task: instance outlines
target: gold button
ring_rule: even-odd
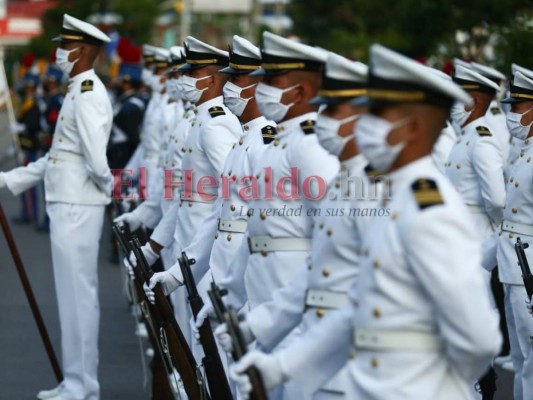
[[[359,305],[359,301],[356,299],[352,299],[352,302],[355,307],[358,307]]]
[[[352,350],[353,351],[349,351],[348,356],[348,358],[353,360],[353,358],[354,360],[356,356],[356,352]]]
[[[335,184],[335,186],[336,188],[340,188],[341,185],[339,180],[337,180]]]
[[[268,252],[263,250],[259,253],[264,257],[267,257],[268,253]]]
[[[467,141],[466,144],[467,147],[469,145],[469,141]]]
[[[231,234],[228,234],[227,237],[227,241],[231,241],[232,237]]]
[[[59,140],[59,142],[63,142],[63,138],[61,137],[57,140]]]
[[[520,153],[520,157],[523,157],[524,155],[524,151],[521,151]]]
[[[514,234],[513,233],[509,233],[509,238],[513,238],[514,236]]]
[[[219,234],[217,231],[214,236],[215,240],[218,239],[219,235]]]
[[[237,143],[233,144],[232,149],[235,149],[236,145],[236,144]]]
[[[457,169],[460,169],[461,167],[460,163],[459,165],[458,163],[456,166]]]
[[[242,145],[243,143],[243,138],[240,138],[239,143],[239,145]]]
[[[503,231],[500,230],[499,235],[500,237],[502,235]]]
[[[261,212],[260,216],[261,220],[265,220],[266,218],[266,214],[263,210],[263,212]]]
[[[260,173],[256,174],[256,179],[259,179],[260,177]]]
[[[371,363],[372,367],[377,368],[379,365],[379,360],[376,358],[372,358]]]
[[[187,151],[185,147],[183,147],[181,148],[182,152],[186,152]]]
[[[325,314],[325,310],[320,308],[319,307],[316,311],[316,315],[318,318],[322,318]]]
[[[307,267],[308,267],[308,270],[311,270],[312,269],[312,265],[310,262]]]
[[[509,182],[513,182],[514,181],[514,177],[510,177]]]
[[[328,229],[327,231],[327,235],[330,236],[331,236],[333,232],[332,229]]]
[[[525,145],[529,144],[529,139],[526,139],[524,142],[524,144],[527,144]]]
[[[515,187],[519,187],[519,183],[517,180],[515,183]]]
[[[527,159],[527,163],[529,163],[531,161],[531,157],[528,157]]]
[[[287,143],[285,143],[282,145],[282,149],[285,149],[287,147]]]
[[[231,169],[228,173],[228,176],[231,176],[232,175],[232,171]]]
[[[230,207],[231,212],[232,211],[235,211],[236,210],[236,206],[232,204]]]
[[[61,118],[62,122],[64,119],[63,115]]]
[[[252,209],[248,209],[247,214],[248,217],[251,217],[253,215],[253,211]]]
[[[189,207],[192,207],[192,202],[190,202],[188,203]]]
[[[189,150],[189,153],[192,153],[192,148],[187,149]]]
[[[325,277],[329,277],[330,273],[330,270],[328,268],[324,268],[322,272],[323,276]]]
[[[177,165],[174,163],[172,163],[172,167],[175,167]]]
[[[319,224],[319,229],[323,229],[324,228],[324,224],[322,223]]]
[[[378,259],[376,259],[372,262],[374,263],[372,264],[374,268],[378,268],[380,267],[380,263]]]
[[[245,150],[247,153],[249,149],[249,146],[247,146]]]
[[[381,317],[381,310],[379,308],[375,308],[373,311],[374,318],[375,317],[377,318]]]
[[[57,162],[57,161],[55,158],[53,161],[53,164],[56,164]]]
[[[512,210],[512,213],[516,214],[518,210],[516,209],[518,208],[512,208],[511,212]]]
[[[278,146],[280,143],[281,142],[277,139],[275,139],[273,143],[275,145],[273,146]]]
[[[395,220],[398,218],[398,214],[397,212],[393,212],[391,215],[391,217],[394,221]]]

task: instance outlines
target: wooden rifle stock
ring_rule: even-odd
[[[169,377],[173,375],[172,367],[165,356],[165,352],[160,341],[158,329],[159,321],[155,321],[153,306],[147,299],[142,286],[143,281],[139,271],[132,266],[135,276],[132,280],[134,285],[134,302],[137,301],[143,315],[148,334],[149,340],[155,352],[153,371],[152,396],[154,400],[161,399],[170,400],[174,400],[177,396]],[[131,251],[128,241],[131,235],[126,225],[120,227],[116,224],[113,224],[112,228],[119,246],[129,262],[128,256]]]
[[[222,297],[227,294],[227,290],[221,289],[212,281],[211,289],[208,293],[214,308],[217,317],[221,323],[226,323],[228,328],[228,332],[232,339],[233,345],[232,357],[236,361],[240,360],[246,352],[247,347],[240,328],[237,313],[232,309],[225,306]],[[254,367],[250,367],[246,372],[252,385],[252,389],[250,396],[250,400],[268,400],[267,394],[260,372]]]
[[[209,397],[202,387],[203,383],[193,355],[183,334],[174,316],[173,310],[160,285],[156,285],[153,290],[155,295],[155,307],[153,308],[161,327],[166,333],[168,349],[172,357],[172,361],[175,367],[178,371],[183,382],[187,396],[191,399],[208,399]],[[130,243],[137,261],[137,267],[132,269],[140,271],[142,282],[148,284],[153,273],[150,269],[142,252],[140,243],[138,238],[134,238]]]
[[[202,361],[204,366],[211,396],[215,400],[232,400],[232,395],[222,362],[209,320],[206,318],[199,329],[200,341],[205,355]],[[204,305],[203,301],[198,292],[190,266],[195,263],[195,259],[188,259],[186,253],[182,252],[182,257],[178,260],[188,294],[188,298],[195,321],[198,314]]]
[[[525,249],[529,248],[529,243],[523,243],[519,236],[514,246],[516,254],[517,254],[518,262],[522,272],[522,276],[524,284],[527,294],[530,299],[533,297],[533,276],[531,272],[525,252]]]

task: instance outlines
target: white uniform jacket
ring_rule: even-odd
[[[109,203],[113,182],[113,178],[107,162],[106,149],[112,125],[113,115],[112,107],[104,85],[92,69],[75,76],[69,80],[68,91],[59,114],[51,149],[46,155],[25,167],[17,168],[4,174],[7,186],[14,195],[19,194],[36,184],[44,178],[45,186],[45,197],[47,202],[57,202],[86,205],[104,205]]]

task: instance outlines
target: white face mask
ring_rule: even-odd
[[[179,100],[179,97],[177,91],[177,79],[167,79],[166,83],[165,81],[166,92],[171,100],[175,100],[175,101]]]
[[[209,75],[201,78],[194,78],[183,74],[181,81],[182,94],[184,99],[193,103],[197,103],[201,97],[203,92],[209,88],[207,87],[203,89],[198,89],[196,85],[198,81],[201,81],[209,78],[213,75]]]
[[[152,76],[151,84],[150,86],[153,93],[161,93],[165,87],[164,83],[161,82],[161,80],[162,76],[153,74],[155,75]]]
[[[69,61],[69,55],[80,48],[76,48],[69,51],[61,48],[56,48],[56,63],[60,70],[69,76],[77,61],[79,61],[79,58],[73,61]]]
[[[524,140],[528,137],[530,129],[533,123],[533,122],[526,126],[522,125],[521,122],[522,117],[533,110],[532,108],[522,113],[508,112],[506,118],[506,122],[510,135],[518,139]]]
[[[355,115],[339,120],[320,114],[319,113],[315,126],[315,130],[318,140],[322,147],[328,151],[331,155],[339,156],[348,142],[354,137],[353,133],[345,137],[341,137],[338,133],[341,126],[350,122],[358,119],[360,115]]]
[[[355,128],[355,133],[357,145],[360,151],[370,163],[373,168],[383,173],[388,172],[394,162],[407,143],[404,141],[392,146],[388,144],[387,139],[391,131],[408,123],[408,118],[401,119],[392,123],[384,119],[371,114],[363,114],[359,120]]]
[[[151,70],[144,68],[142,71],[141,75],[141,79],[144,85],[148,86],[149,88],[151,85],[151,80],[153,76],[153,72]]]
[[[300,86],[299,84],[284,89],[280,89],[260,82],[257,86],[255,95],[259,110],[267,119],[279,122],[283,120],[288,111],[294,104],[293,102],[287,105],[280,102],[283,94]]]
[[[233,83],[228,81],[223,88],[224,103],[230,110],[234,114],[238,117],[240,117],[244,111],[248,103],[253,97],[245,98],[241,98],[241,92],[245,90],[255,86],[257,84],[253,84],[246,87],[241,87]]]
[[[460,134],[463,126],[472,113],[472,110],[468,111],[465,110],[465,104],[457,102],[453,104],[453,105],[450,111],[451,121],[452,126],[456,130],[457,134]]]

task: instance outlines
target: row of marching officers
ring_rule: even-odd
[[[198,328],[210,319],[234,398],[249,398],[256,390],[248,372],[254,366],[271,399],[467,399],[493,396],[492,365],[502,343],[498,312],[491,291],[489,271],[497,265],[505,293],[505,311],[515,376],[514,399],[533,398],[531,333],[533,325],[525,300],[526,294],[512,250],[516,236],[527,242],[533,231],[526,219],[532,204],[528,192],[529,137],[533,119],[533,71],[514,65],[506,114],[494,101],[505,77],[485,65],[456,62],[453,78],[379,45],[371,46],[369,66],[265,31],[262,49],[235,35],[229,53],[191,37],[169,50],[146,46],[143,79],[152,89],[140,133],[140,143],[125,168],[138,175],[137,195],[145,200],[135,209],[115,219],[134,231],[143,225],[152,232],[141,253],[151,266],[161,259],[166,270],[155,274],[143,286],[147,299],[154,303],[158,287],[172,298],[175,317],[199,365],[204,353],[197,340]],[[55,389],[39,393],[39,399],[67,400],[98,399],[97,363],[98,309],[95,253],[102,226],[103,205],[109,203],[112,181],[101,140],[109,136],[112,115],[99,80],[90,68],[98,47],[109,39],[91,25],[65,15],[58,59],[63,59],[72,80],[49,154],[26,167],[0,174],[0,184],[17,193],[45,177],[62,335],[64,382]],[[207,294],[213,282],[228,292],[223,301],[241,315],[238,327],[249,353],[237,361],[230,356],[235,351],[234,326],[216,321],[216,311]],[[195,261],[191,271],[205,305],[192,321],[184,286],[188,279],[177,260],[182,252]],[[127,269],[141,268],[136,257],[127,255]],[[115,173],[114,194],[121,194],[122,181]],[[68,185],[71,178],[83,186]]]

